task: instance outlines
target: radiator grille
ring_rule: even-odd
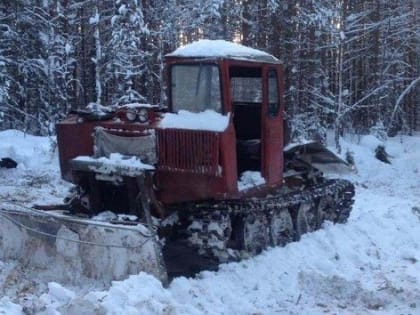
[[[180,129],[157,129],[158,151],[158,170],[188,172],[198,174],[202,174],[216,176],[220,175],[219,164],[219,134],[215,132],[207,131],[188,130]]]

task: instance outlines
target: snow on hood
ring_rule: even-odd
[[[184,110],[180,110],[177,114],[173,113],[165,113],[163,118],[160,123],[158,127],[163,129],[170,128],[174,128],[196,130],[204,130],[211,131],[222,132],[228,127],[230,114],[226,115],[223,115],[212,110],[207,110],[203,112],[195,113]]]
[[[180,47],[173,52],[167,55],[173,57],[230,57],[248,59],[255,59],[263,61],[280,62],[277,58],[263,51],[255,49],[238,44],[222,40],[213,40],[203,39],[181,47]]]

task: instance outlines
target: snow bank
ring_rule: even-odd
[[[391,166],[376,160],[371,145],[374,139],[362,139],[361,145],[345,140],[342,146],[353,151],[359,173],[349,177],[356,183],[356,202],[348,223],[343,225],[326,224],[322,230],[304,236],[300,242],[289,244],[285,247],[266,250],[261,255],[245,261],[221,265],[219,272],[202,272],[196,279],[176,278],[166,290],[153,278],[143,273],[128,280],[114,283],[110,290],[93,292],[88,300],[108,314],[124,313],[165,314],[321,314],[329,313],[346,314],[415,314],[419,312],[420,288],[420,218],[412,210],[414,206],[419,206],[420,197],[419,186],[420,156],[419,137],[404,137],[402,144],[398,139],[390,139],[386,147],[394,157]]]
[[[203,130],[220,132],[224,131],[227,127],[229,123],[229,119],[230,115],[223,115],[212,110],[207,110],[203,112],[195,113],[184,110],[180,110],[177,114],[171,113],[165,113],[163,118],[160,123],[158,127],[163,129],[168,128],[190,129],[193,130]]]
[[[6,169],[0,168],[0,201],[5,201],[13,199],[16,202],[22,202],[26,204],[37,203],[45,204],[50,203],[54,204],[62,202],[62,200],[66,195],[70,185],[61,180],[60,176],[57,150],[53,150],[55,138],[33,136],[16,130],[7,130],[5,131],[0,131],[0,158],[9,157],[18,163],[17,168],[13,169]]]
[[[221,265],[219,272],[203,272],[194,279],[177,278],[165,289],[157,279],[143,272],[126,280],[113,282],[109,289],[91,286],[64,288],[73,292],[64,291],[58,286],[51,290],[40,282],[22,287],[17,284],[22,282],[15,272],[7,274],[6,264],[0,264],[0,283],[6,296],[0,300],[0,313],[13,314],[22,314],[21,307],[13,303],[26,304],[19,296],[31,299],[38,310],[47,310],[52,314],[259,314],[381,314],[420,314],[420,183],[420,135],[413,137],[392,138],[385,142],[386,149],[392,157],[390,166],[374,159],[374,149],[378,140],[371,137],[349,138],[342,141],[343,152],[349,151],[353,152],[358,173],[347,176],[356,184],[356,201],[348,223],[339,225],[325,224],[323,229],[304,236],[300,242],[289,244],[282,248],[271,248],[256,257],[240,262]],[[23,174],[23,170],[0,170],[0,200],[14,196],[20,197],[20,189],[30,194],[36,185],[31,187],[28,180],[10,188],[8,183],[17,183],[14,176]],[[28,150],[23,145],[36,146],[36,143],[16,142],[21,148],[15,147],[13,141],[0,131],[0,144],[17,150]],[[37,192],[40,198],[50,193],[49,184],[43,183]],[[49,159],[46,153],[38,157],[38,164]],[[53,296],[64,296],[57,305],[53,300]],[[56,164],[52,164],[49,168],[54,175]],[[49,294],[50,299],[41,298],[42,294]],[[37,178],[31,177],[35,184]]]
[[[124,281],[115,281],[109,291],[102,291],[92,292],[85,298],[95,305],[100,305],[99,308],[104,310],[106,314],[135,314],[140,312],[145,315],[164,314],[189,314],[186,309],[181,306],[172,298],[170,293],[162,287],[161,283],[151,276],[143,273],[132,276],[128,279]]]
[[[48,293],[45,293],[40,296],[40,300],[45,304],[50,306],[49,307],[53,309],[56,308],[60,307],[68,303],[73,299],[75,298],[75,293],[69,289],[65,288],[58,283],[54,282],[50,282],[49,284],[48,282]]]
[[[0,314],[15,315],[24,315],[25,313],[23,311],[22,307],[11,302],[9,297],[4,297],[0,298]]]
[[[55,139],[53,138],[41,137],[29,135],[17,130],[0,131],[0,158],[9,157],[16,161],[18,164],[18,168],[23,169],[33,169],[48,168],[51,163],[55,163],[56,168],[59,162],[55,160],[55,156],[51,149],[51,145]]]

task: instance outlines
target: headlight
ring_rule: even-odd
[[[149,118],[149,114],[147,109],[146,108],[142,108],[140,109],[139,109],[137,114],[138,120],[142,123],[143,123],[147,122]]]
[[[126,118],[131,122],[135,121],[137,117],[137,115],[135,111],[127,111],[126,114]]]

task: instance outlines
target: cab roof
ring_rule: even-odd
[[[259,62],[280,63],[280,60],[273,56],[263,51],[241,45],[223,40],[213,40],[203,39],[180,47],[173,52],[166,55],[166,57],[185,58],[194,58],[217,59],[223,58]]]

